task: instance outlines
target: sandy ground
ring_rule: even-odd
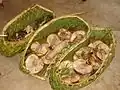
[[[120,59],[119,61],[120,55],[119,57],[120,49],[120,24],[120,0],[87,0],[86,2],[82,3],[81,0],[5,0],[4,5],[5,5],[4,9],[0,9],[0,28],[1,32],[5,24],[15,16],[28,7],[32,4],[35,3],[37,3],[41,5],[54,11],[57,17],[60,16],[73,13],[85,11],[89,13],[80,16],[84,18],[84,19],[88,21],[91,26],[93,25],[106,26],[104,27],[108,26],[112,27],[115,34],[117,40],[116,55],[114,59],[111,64],[101,76],[101,77],[90,85],[80,90],[120,90]],[[11,58],[7,58],[5,57],[0,55],[0,74],[1,72],[0,79],[0,90],[52,90],[48,82],[39,80],[33,77],[23,74],[19,69],[19,63],[20,59],[19,55],[15,56]]]

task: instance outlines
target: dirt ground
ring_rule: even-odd
[[[120,55],[120,30],[120,0],[88,0],[85,2],[84,3],[79,0],[5,0],[4,3],[5,7],[3,8],[4,9],[0,8],[0,29],[2,32],[2,29],[6,23],[22,11],[27,8],[34,3],[40,4],[41,5],[45,7],[54,11],[57,17],[60,16],[73,13],[80,12],[84,11],[89,13],[87,13],[83,15],[80,16],[84,18],[84,19],[88,21],[91,26],[94,25],[98,25],[104,27],[108,26],[112,27],[117,40],[116,55],[114,59],[111,64],[101,76],[101,77],[90,85],[80,90],[120,90],[120,59],[119,61]],[[11,58],[7,58],[3,56],[0,55],[0,90],[52,90],[48,82],[39,80],[33,77],[27,75],[23,73],[19,70],[19,63],[20,59],[19,55],[15,56]]]

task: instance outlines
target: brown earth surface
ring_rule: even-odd
[[[94,25],[99,25],[103,27],[104,26],[108,26],[112,27],[117,40],[116,55],[111,64],[105,71],[98,80],[97,80],[90,85],[80,90],[120,90],[120,59],[119,61],[120,55],[120,30],[120,0],[88,0],[85,2],[84,3],[79,0],[3,0],[4,2],[4,8],[0,8],[0,29],[2,32],[2,29],[6,23],[22,11],[27,8],[34,3],[40,4],[41,5],[45,7],[54,11],[57,17],[60,16],[73,13],[82,12],[89,12],[80,16],[84,18],[84,19],[88,21],[91,26]],[[52,90],[48,82],[39,80],[33,77],[27,75],[23,73],[19,70],[19,65],[20,59],[19,55],[15,56],[11,58],[8,58],[0,55],[0,90]]]

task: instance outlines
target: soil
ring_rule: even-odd
[[[108,27],[106,26],[112,27],[117,40],[118,41],[116,47],[116,55],[111,64],[99,78],[99,79],[94,82],[90,85],[84,88],[80,89],[81,90],[120,90],[120,0],[88,0],[83,3],[79,3],[82,1],[80,0],[6,0],[6,2],[4,2],[4,8],[0,8],[0,29],[2,32],[2,29],[6,23],[17,15],[22,11],[30,6],[35,3],[39,4],[45,7],[54,11],[56,15],[56,17],[60,16],[65,15],[81,12],[89,12],[80,16],[86,20],[90,25],[90,26],[97,25],[104,27]],[[3,57],[5,56],[0,55],[0,72],[1,72],[5,75],[0,77],[0,90],[45,90],[52,90],[48,82],[44,81],[42,81],[33,77],[27,75],[23,73],[19,70],[19,65],[20,59],[19,55],[15,56],[11,58]]]

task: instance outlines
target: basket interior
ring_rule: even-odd
[[[28,25],[35,23],[38,23],[39,24],[43,22],[44,20],[45,22],[45,23],[52,19],[54,18],[52,17],[54,17],[52,12],[47,11],[37,5],[36,5],[32,7],[27,10],[28,11],[23,11],[23,14],[20,16],[7,27],[5,31],[4,30],[5,35],[8,35],[7,39],[4,40],[8,40],[12,38],[13,38],[14,35],[18,32],[22,30]]]
[[[72,61],[73,56],[76,51],[83,47],[87,46],[92,42],[97,41],[95,40],[100,40],[106,44],[111,48],[111,52],[115,52],[114,51],[115,44],[113,35],[111,31],[112,30],[92,30],[90,33],[90,37],[82,44],[81,44],[71,52],[68,54],[67,55],[63,60],[63,61],[66,60],[70,60]],[[98,76],[103,72],[105,68],[101,69],[102,71],[101,70],[98,74],[97,72],[98,75],[94,75],[89,77],[84,78],[80,83],[74,85],[74,84],[70,86],[65,84],[62,84],[62,83],[59,76],[56,72],[57,71],[57,67],[55,65],[50,71],[50,78],[49,78],[51,86],[52,86],[53,90],[78,90],[78,88],[81,88],[89,84],[91,83],[89,82],[93,82],[97,77],[95,76]],[[102,65],[105,67],[107,67],[109,64],[111,60],[109,60],[105,62],[105,65],[107,66]],[[112,58],[110,58],[108,59],[113,59],[114,53],[111,54],[113,54]]]
[[[40,29],[40,33],[39,31],[33,41],[40,41],[38,42],[43,43],[43,40],[47,40],[46,39],[49,34],[56,33],[60,30],[58,29],[64,28],[70,31],[78,30],[82,30],[86,32],[86,35],[89,30],[89,27],[88,26],[85,22],[81,20],[77,17],[66,17],[68,18],[63,18],[56,20],[51,23],[46,27],[41,30]]]
[[[46,27],[42,26],[45,28],[42,28],[42,31],[40,27],[38,30],[34,35],[31,41],[31,42],[30,41],[27,47],[27,49],[24,56],[23,55],[23,60],[24,64],[23,64],[25,67],[25,60],[27,56],[31,53],[30,48],[30,46],[32,43],[33,42],[37,41],[41,44],[45,42],[46,42],[47,37],[49,34],[56,33],[60,30],[59,29],[63,28],[67,29],[71,31],[78,30],[84,30],[86,33],[87,34],[89,30],[89,28],[87,24],[82,20],[77,17],[71,17],[73,16],[70,17],[62,18],[55,20],[54,20],[49,23],[44,26]],[[37,74],[38,75],[40,75],[41,72]],[[46,71],[44,70],[46,69],[42,70],[42,71]],[[47,66],[44,67],[47,68]]]

